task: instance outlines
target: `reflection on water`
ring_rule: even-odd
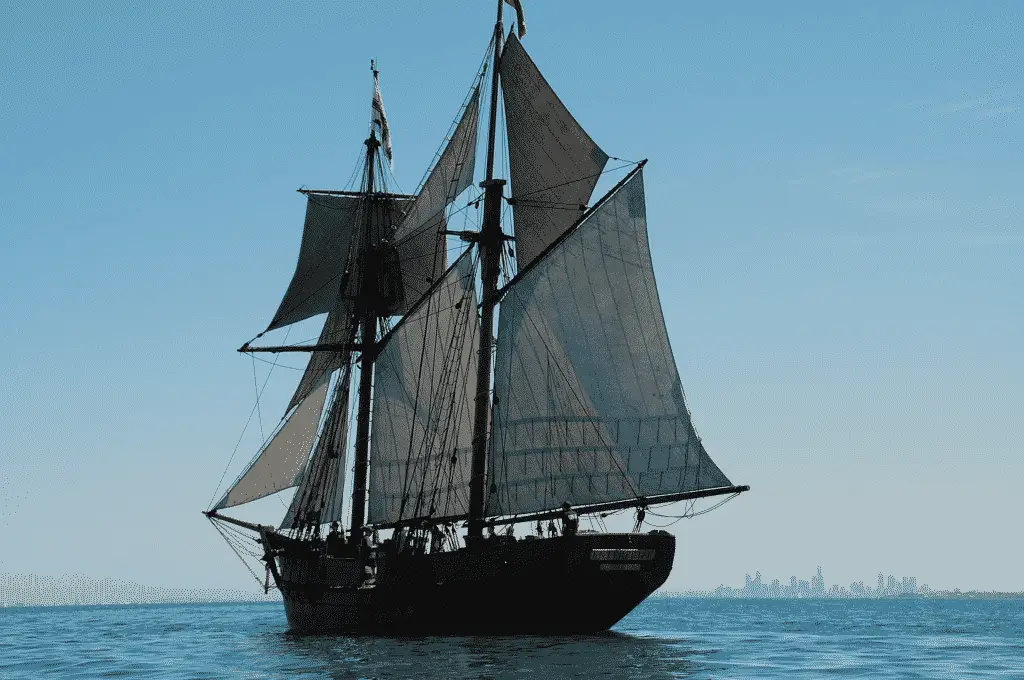
[[[475,677],[496,678],[531,677],[540,680],[548,678],[648,678],[652,679],[688,677],[697,669],[688,657],[693,654],[674,641],[610,632],[596,635],[549,637],[478,637],[370,638],[306,637],[283,634],[275,636],[274,648],[266,651],[294,658],[293,670],[299,675],[311,673],[332,678],[370,677]]]

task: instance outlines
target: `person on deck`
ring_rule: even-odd
[[[431,541],[430,551],[432,554],[442,552],[444,548],[445,537],[444,533],[439,525],[434,525],[430,527]]]
[[[562,534],[565,536],[573,536],[577,533],[579,520],[578,519],[578,515],[573,511],[571,506],[568,502],[564,502],[562,506],[562,521],[563,525]]]
[[[330,526],[331,528],[326,538],[326,552],[328,556],[335,557],[339,557],[344,553],[345,545],[345,540],[344,536],[339,530],[339,522],[333,521]]]
[[[634,533],[638,533],[641,529],[645,520],[646,510],[643,506],[639,506],[636,511],[636,519],[635,524],[633,530]]]
[[[359,557],[365,561],[369,561],[372,552],[371,537],[371,531],[369,527],[363,529],[363,536],[359,548]]]
[[[550,519],[547,525],[547,531],[549,537],[554,537],[558,535],[557,529],[554,520]]]

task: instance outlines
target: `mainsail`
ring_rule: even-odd
[[[296,485],[316,436],[329,385],[325,382],[314,391],[285,419],[276,433],[240,477],[228,490],[214,507],[218,510],[250,502]]]
[[[593,141],[562,103],[514,35],[510,34],[500,61],[501,86],[504,97],[518,266],[522,269],[532,261],[551,243],[578,219],[589,200],[608,158],[607,154]]]
[[[471,250],[463,254],[427,296],[397,326],[375,361],[375,380],[370,463],[369,522],[383,523],[430,515],[448,516],[466,513],[470,463],[472,384],[476,371],[478,323]]]
[[[565,502],[577,505],[728,486],[729,481],[708,456],[691,423],[671,349],[654,280],[648,240],[642,172],[638,171],[573,231],[516,281],[503,298],[497,345],[494,408],[489,477],[492,483],[487,514],[511,514],[553,509]]]

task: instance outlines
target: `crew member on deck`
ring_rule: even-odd
[[[345,546],[345,540],[344,536],[339,530],[339,523],[336,521],[332,521],[330,531],[327,536],[326,541],[326,551],[328,556],[339,557],[343,554]]]
[[[371,529],[368,527],[364,527],[362,539],[359,546],[359,557],[365,561],[369,561],[372,551],[371,538]]]
[[[646,509],[642,506],[638,506],[636,513],[636,519],[633,531],[635,533],[639,532],[641,529],[645,520],[646,513]]]
[[[435,553],[442,552],[444,549],[445,536],[442,528],[438,525],[433,525],[430,527],[431,539],[430,553]]]
[[[550,519],[547,525],[547,531],[549,537],[554,537],[558,535],[557,529],[554,520]]]
[[[571,505],[567,502],[562,503],[562,519],[563,527],[562,532],[564,536],[573,536],[577,533],[578,527],[578,515],[573,511]]]

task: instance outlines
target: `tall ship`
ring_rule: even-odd
[[[302,633],[375,634],[554,634],[595,632],[610,628],[667,580],[677,549],[674,535],[644,524],[653,507],[720,495],[724,501],[750,488],[734,485],[712,461],[691,422],[659,300],[648,238],[643,171],[646,162],[614,162],[572,116],[523,47],[525,25],[519,0],[497,0],[497,19],[485,56],[439,152],[415,194],[395,193],[390,175],[391,137],[374,66],[370,129],[355,184],[344,190],[303,190],[307,205],[296,271],[266,331],[240,347],[246,353],[305,353],[310,358],[280,423],[241,474],[204,513],[241,556],[247,551],[265,564],[265,587],[280,589],[290,630]],[[270,526],[239,519],[231,508],[295,488],[280,525]],[[326,314],[318,339],[304,344],[268,344],[263,334]],[[605,516],[633,511],[636,519],[632,532],[606,532]],[[617,171],[621,177],[606,194],[593,197],[599,179]],[[503,13],[506,2],[516,11],[516,26],[505,36]],[[497,176],[495,156],[507,159],[508,178]]]

